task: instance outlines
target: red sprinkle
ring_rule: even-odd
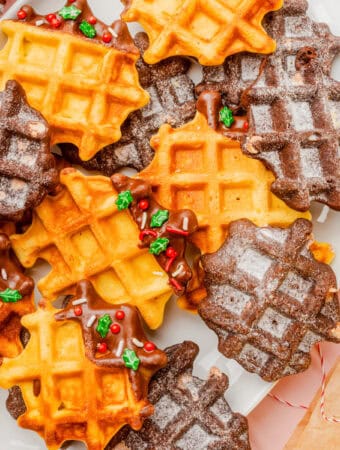
[[[168,247],[166,251],[166,255],[167,257],[172,259],[177,257],[178,255],[177,251],[172,247]]]
[[[104,342],[100,343],[98,343],[97,348],[97,349],[99,353],[106,353],[107,351],[107,344]]]
[[[139,238],[142,242],[143,241],[145,236],[148,236],[157,237],[157,232],[156,232],[152,230],[144,230],[139,234]]]
[[[21,9],[17,12],[17,15],[18,19],[23,20],[27,17],[27,14],[25,10]]]
[[[121,328],[119,324],[115,323],[111,325],[110,328],[110,329],[113,334],[118,334],[121,330]]]
[[[62,22],[60,19],[56,18],[54,19],[50,22],[52,26],[52,27],[57,28],[59,28],[61,26]]]
[[[69,0],[69,3],[73,3],[77,0]]]
[[[77,316],[81,316],[83,312],[82,309],[82,307],[80,306],[76,306],[74,309],[74,314]]]
[[[183,290],[183,286],[174,278],[170,278],[169,281],[172,286],[178,291],[182,291]]]
[[[152,342],[148,341],[144,343],[144,350],[148,352],[151,352],[155,350],[156,349],[156,345]]]
[[[97,19],[93,16],[91,16],[88,18],[88,22],[92,25],[95,25],[97,23]]]
[[[167,225],[166,230],[167,232],[180,235],[184,236],[188,236],[189,234],[189,232],[187,231],[185,231],[168,226]]]
[[[143,209],[143,211],[148,209],[149,207],[149,201],[147,199],[143,199],[138,202],[138,206],[142,211]]]
[[[248,131],[249,127],[249,125],[248,121],[245,121],[243,125],[243,127],[244,131]]]
[[[110,43],[112,40],[112,35],[111,33],[106,31],[106,32],[103,33],[102,38],[103,42],[106,43]]]
[[[118,320],[123,320],[125,317],[125,312],[121,310],[118,310],[115,315],[115,318]]]
[[[52,20],[56,19],[56,15],[51,13],[52,14],[48,14],[46,17],[46,19],[50,24],[52,21]]]

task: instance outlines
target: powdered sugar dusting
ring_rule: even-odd
[[[273,260],[267,256],[252,249],[253,248],[247,248],[241,257],[237,265],[238,269],[247,273],[251,276],[257,278],[258,280],[262,280],[273,262]]]
[[[301,160],[300,158],[303,173],[306,178],[320,178],[323,176],[323,172],[320,161],[319,153],[319,149],[315,148],[303,148],[300,150]]]
[[[214,438],[207,433],[202,427],[197,424],[190,428],[188,432],[184,434],[180,440],[176,442],[176,447],[185,450],[205,450],[214,442],[218,440],[217,438]]]
[[[309,131],[314,129],[314,123],[311,108],[309,102],[298,102],[290,101],[289,104],[289,108],[292,115],[292,124],[296,131]]]
[[[271,308],[267,308],[257,324],[257,327],[265,331],[278,338],[282,338],[286,331],[291,321],[290,319]]]
[[[252,116],[255,124],[255,128],[257,132],[262,133],[270,132],[273,131],[272,114],[271,111],[271,106],[266,104],[262,105],[252,105],[251,108]]]
[[[171,421],[180,412],[181,408],[177,404],[177,403],[173,401],[169,395],[165,395],[156,403],[154,415],[152,417],[152,421],[155,422],[160,429],[164,429]]]
[[[308,297],[309,292],[313,286],[314,283],[310,280],[305,279],[300,276],[294,272],[289,272],[280,287],[279,291],[284,294],[288,295],[297,301],[303,303],[306,297]]]

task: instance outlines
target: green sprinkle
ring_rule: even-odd
[[[110,328],[110,326],[112,323],[113,322],[109,314],[105,314],[105,315],[101,317],[98,321],[98,325],[96,329],[96,330],[100,335],[102,338],[106,338]]]
[[[152,254],[158,255],[162,252],[166,250],[169,244],[169,239],[165,238],[159,238],[152,242],[150,246],[149,251]]]
[[[123,353],[122,358],[124,362],[126,367],[135,371],[137,371],[140,363],[140,361],[135,352],[135,351],[129,349],[125,349]]]
[[[0,292],[0,299],[5,303],[15,303],[22,299],[22,295],[20,294],[18,290],[13,290],[9,288],[8,288],[4,291]]]
[[[118,210],[122,210],[127,209],[130,205],[132,203],[133,199],[131,192],[130,190],[122,192],[118,195],[116,202],[115,202],[118,208]]]
[[[91,24],[86,21],[82,21],[79,27],[80,31],[87,37],[93,39],[96,35],[97,34],[95,29]]]
[[[168,220],[169,216],[169,212],[166,210],[159,210],[158,212],[152,215],[151,222],[151,227],[160,227]]]
[[[226,127],[230,128],[231,126],[235,121],[232,110],[227,107],[223,107],[220,111],[220,120]]]
[[[72,5],[70,6],[64,6],[58,13],[63,19],[68,20],[76,20],[81,13],[82,11],[77,8],[76,6]]]

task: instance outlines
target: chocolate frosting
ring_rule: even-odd
[[[238,110],[233,111],[234,115],[234,122],[229,129],[219,120],[219,114],[223,106],[221,94],[219,92],[211,90],[204,90],[199,96],[196,106],[198,111],[205,116],[210,127],[216,131],[228,137],[231,135],[236,135],[231,137],[237,138],[239,134],[245,134],[245,127],[248,122],[246,114],[238,115],[239,111]],[[240,107],[240,112],[242,110]]]
[[[50,13],[56,15],[57,19],[62,23],[57,28],[53,27],[51,23],[48,22],[47,17],[50,14],[44,15],[39,15],[30,5],[26,5],[21,8],[28,15],[23,19],[19,19],[19,21],[51,31],[68,33],[87,40],[101,44],[107,47],[113,47],[121,51],[130,53],[139,54],[139,52],[133,41],[126,24],[120,20],[114,21],[110,27],[95,17],[91,9],[88,4],[87,0],[77,0],[72,2],[67,1],[65,6],[73,6],[81,10],[81,14],[74,20],[71,19],[65,20],[58,14],[60,10]],[[96,36],[93,38],[87,38],[78,27],[84,21],[89,22],[89,18],[96,18],[96,23],[92,25],[96,31]],[[108,32],[112,34],[112,39],[109,43],[105,43],[102,38],[103,34]],[[114,32],[113,34],[109,28]]]
[[[160,227],[150,228],[151,217],[160,210],[165,210],[157,202],[154,198],[150,184],[144,180],[138,179],[130,178],[121,174],[114,174],[111,179],[115,189],[119,192],[130,191],[134,201],[129,205],[129,210],[140,230],[144,229],[146,230],[150,229],[158,235],[156,236],[150,236],[146,235],[140,243],[141,248],[149,247],[158,238],[166,238],[170,240],[168,248],[171,247],[176,251],[177,255],[169,267],[169,260],[164,251],[158,255],[154,255],[159,264],[169,274],[170,284],[178,296],[184,293],[188,284],[192,277],[192,271],[186,259],[185,255],[187,239],[197,230],[198,224],[196,216],[191,210],[184,210],[172,211],[168,210],[169,214],[168,220]],[[170,228],[176,230],[183,231],[183,225],[185,220],[187,224],[185,235],[177,234],[167,231]],[[138,206],[139,200],[147,200],[150,206],[144,211]],[[146,219],[145,226],[143,229],[143,213],[146,213]]]
[[[156,348],[152,351],[147,351],[142,347],[148,340],[143,329],[141,319],[138,310],[134,307],[127,304],[113,305],[105,302],[96,292],[88,280],[83,280],[77,284],[76,291],[76,295],[70,299],[67,307],[63,310],[55,315],[56,320],[59,321],[70,319],[79,321],[81,325],[83,334],[85,350],[87,358],[97,366],[111,368],[126,368],[125,364],[122,358],[123,353],[126,348],[134,351],[140,361],[139,367],[136,371],[129,369],[129,376],[135,395],[138,400],[147,395],[148,382],[144,376],[145,369],[150,371],[155,372],[161,368],[168,362],[164,352]],[[107,314],[110,316],[113,324],[119,324],[120,328],[120,332],[115,335],[110,330],[106,337],[102,338],[100,334],[96,331],[98,324],[98,319]],[[107,345],[107,352],[103,354],[98,351],[98,345],[103,343]],[[115,316],[117,311],[121,311],[125,314],[123,319],[117,320]],[[82,315],[76,315],[75,311],[77,307],[81,307]],[[85,300],[79,305],[73,305],[79,299]],[[96,320],[89,326],[90,319],[95,316]]]

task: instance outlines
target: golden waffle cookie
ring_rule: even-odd
[[[26,412],[18,418],[18,425],[36,431],[45,439],[47,447],[51,450],[58,450],[65,440],[80,440],[86,442],[89,450],[102,450],[107,443],[125,423],[138,430],[142,425],[143,418],[152,413],[152,407],[145,397],[137,398],[130,377],[130,369],[124,367],[102,367],[93,363],[86,357],[81,325],[74,321],[55,321],[55,310],[52,306],[45,304],[37,312],[26,316],[21,322],[29,330],[31,337],[24,351],[16,359],[5,359],[0,369],[0,387],[7,389],[15,385],[20,387],[26,407]],[[143,372],[143,376],[148,383],[153,371],[142,367],[142,362],[138,370]]]
[[[246,217],[260,226],[270,225],[287,226],[299,217],[310,218],[310,214],[297,212],[291,209],[270,191],[274,176],[264,165],[243,155],[239,143],[226,137],[210,128],[204,115],[198,112],[193,121],[177,129],[173,129],[168,125],[163,125],[157,135],[152,138],[151,144],[157,153],[151,165],[138,175],[152,184],[158,202],[168,209],[192,209],[198,218],[199,228],[193,237],[193,241],[204,253],[216,251],[225,240],[227,227],[230,222]]]
[[[271,53],[275,50],[276,44],[266,33],[261,24],[263,17],[270,11],[280,9],[284,0],[187,0],[122,0],[126,7],[122,17],[127,22],[137,21],[143,26],[150,38],[150,45],[144,56],[145,61],[151,65],[170,56],[179,55],[195,56],[202,65],[213,65],[222,64],[227,56],[244,51],[260,53]]]
[[[1,224],[0,227],[0,365],[3,357],[15,357],[22,351],[22,345],[20,337],[22,329],[20,319],[26,314],[32,313],[35,309],[34,302],[34,283],[32,279],[24,275],[22,268],[13,254],[11,250],[11,244],[9,238],[2,231],[13,231],[14,227],[9,224]]]
[[[172,294],[167,275],[161,268],[154,257],[145,249],[139,249],[139,229],[127,211],[118,211],[115,203],[117,194],[112,185],[110,178],[99,176],[86,177],[72,167],[61,171],[60,178],[62,188],[56,196],[48,196],[35,211],[32,225],[24,234],[11,236],[13,247],[21,263],[26,267],[32,267],[38,258],[46,260],[52,267],[51,272],[39,281],[38,288],[44,297],[52,301],[60,295],[73,293],[75,284],[82,279],[89,279],[100,296],[105,300],[114,304],[127,302],[138,307],[149,327],[156,328],[161,326],[165,304]]]
[[[67,142],[75,144],[80,150],[80,157],[84,160],[90,159],[103,147],[119,140],[121,136],[120,126],[125,120],[129,113],[142,107],[148,102],[148,94],[140,87],[135,64],[139,56],[137,48],[132,45],[125,51],[113,46],[109,47],[76,35],[35,25],[13,21],[2,21],[0,28],[8,37],[8,42],[0,54],[0,72],[1,78],[0,89],[3,89],[7,80],[14,79],[20,82],[24,88],[31,106],[41,111],[52,128],[52,144]],[[123,24],[117,22],[115,29],[118,36],[126,32]]]

